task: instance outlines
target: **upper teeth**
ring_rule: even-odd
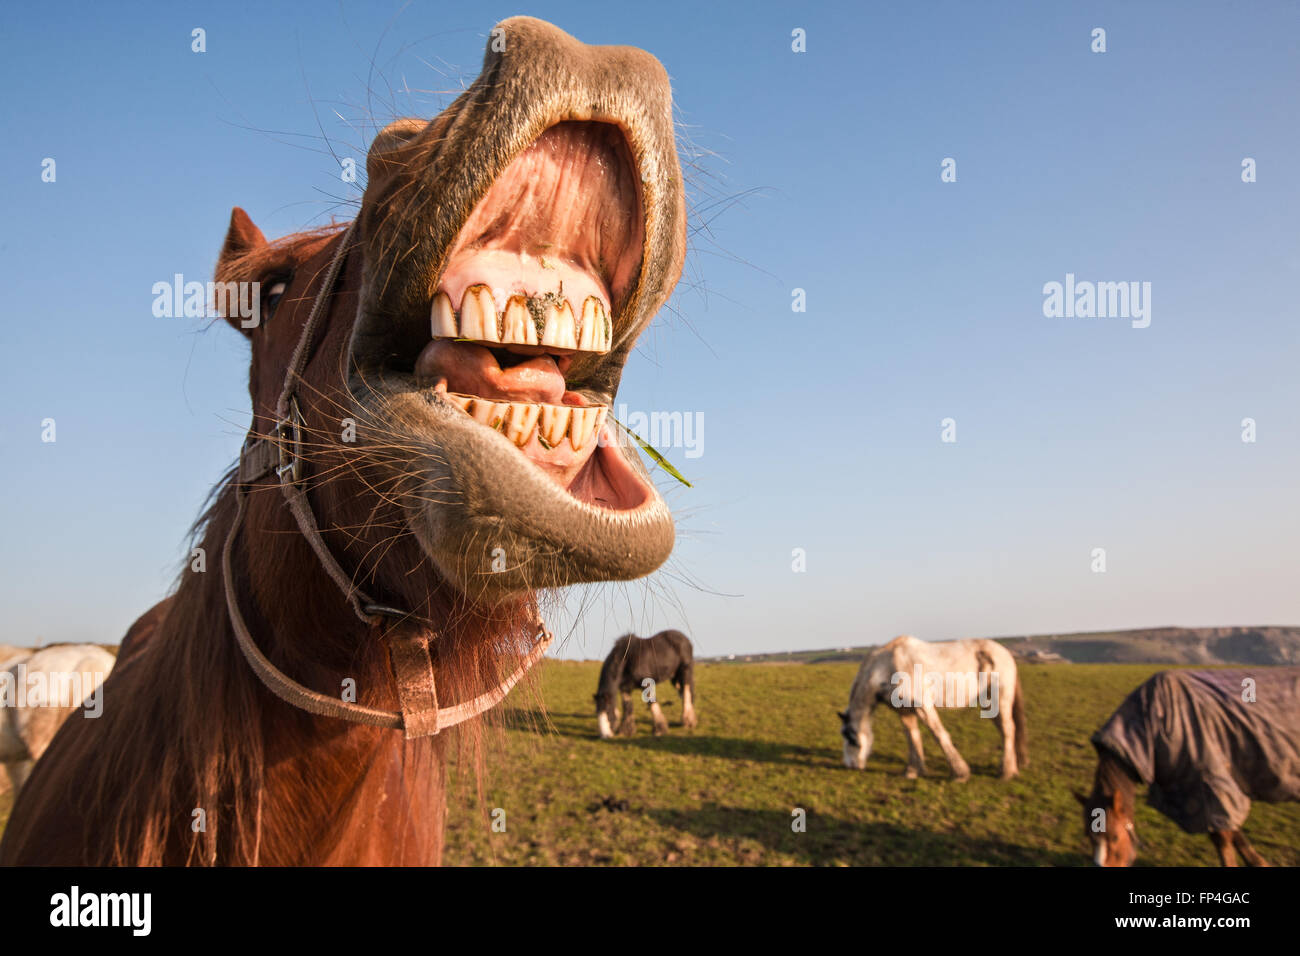
[[[449,295],[440,291],[434,297],[431,310],[431,329],[433,338],[457,338],[506,345],[530,345],[559,350],[604,353],[612,348],[612,326],[605,304],[596,296],[588,296],[583,304],[580,317],[576,317],[568,300],[557,296],[547,296],[540,308],[534,298],[534,306],[541,314],[540,320],[535,319],[527,297],[522,294],[511,295],[503,312],[498,313],[492,293],[486,285],[478,284],[469,287],[463,294],[459,314],[454,310]]]

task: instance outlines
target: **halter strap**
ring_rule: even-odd
[[[237,512],[222,549],[222,569],[228,616],[242,654],[263,684],[282,701],[307,712],[360,724],[404,730],[407,739],[431,735],[480,715],[499,703],[544,654],[554,638],[538,616],[534,644],[517,668],[499,684],[465,703],[439,708],[429,643],[437,636],[432,623],[411,613],[376,603],[355,584],[337,561],[322,536],[303,483],[301,448],[303,424],[296,388],[311,355],[316,330],[337,281],[355,230],[355,220],[343,234],[334,252],[290,362],[276,408],[276,421],[268,437],[250,431],[241,449],[236,478]],[[395,620],[384,633],[401,709],[396,711],[373,708],[325,695],[299,684],[277,669],[256,645],[239,607],[231,567],[232,547],[246,513],[250,485],[275,471],[283,494],[299,528],[325,570],[361,620],[375,630],[384,629],[384,618]]]
[[[297,394],[297,385],[312,353],[316,329],[326,311],[325,307],[339,276],[356,228],[354,219],[338,242],[288,366],[275,410],[276,420],[270,436],[257,436],[251,429],[241,454],[239,482],[253,483],[274,468],[281,481],[281,488],[294,518],[325,571],[340,589],[359,618],[368,625],[376,623],[376,617],[366,609],[375,603],[357,587],[329,550],[322,537],[303,484],[301,449],[303,422]],[[251,462],[246,472],[245,462]]]

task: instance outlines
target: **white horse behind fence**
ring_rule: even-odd
[[[16,795],[64,721],[80,710],[85,717],[97,717],[103,706],[101,685],[115,663],[114,655],[95,644],[59,644],[39,649],[0,648],[0,762],[7,773],[0,777],[0,794],[12,786]]]
[[[991,639],[929,643],[907,635],[896,638],[872,653],[862,665],[852,686],[849,709],[839,713],[844,740],[843,761],[848,768],[864,769],[873,744],[871,715],[877,704],[886,703],[898,712],[908,736],[909,754],[906,776],[913,778],[925,773],[919,721],[924,723],[936,737],[957,780],[966,780],[971,772],[939,719],[937,708],[973,707],[997,724],[1003,737],[1002,779],[1014,777],[1028,762],[1023,701],[1015,660],[1007,649]]]

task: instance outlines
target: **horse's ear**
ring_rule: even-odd
[[[266,246],[267,241],[264,235],[242,208],[233,207],[229,227],[217,262],[216,275],[218,282],[233,281],[250,281],[247,277],[239,275],[240,270],[237,264],[240,260]],[[226,314],[226,321],[247,336],[251,336],[252,327],[246,326],[238,315]]]
[[[219,258],[217,271],[219,275],[223,272],[223,267],[227,267],[235,260],[266,245],[267,241],[263,233],[252,221],[246,212],[240,207],[236,206],[232,210],[229,227]]]
[[[842,721],[847,722],[849,718],[849,714],[848,711],[836,711],[837,715]]]
[[[1088,797],[1078,790],[1074,790],[1072,793],[1076,800],[1083,806],[1088,806],[1090,801]]]
[[[376,136],[369,149],[366,162],[367,176],[372,181],[379,179],[388,171],[390,166],[401,166],[405,160],[398,150],[412,141],[429,125],[429,121],[413,118],[400,118],[387,125]]]

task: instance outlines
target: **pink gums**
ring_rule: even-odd
[[[476,283],[490,287],[499,312],[514,294],[537,296],[562,292],[578,314],[587,296],[596,295],[612,313],[629,291],[639,269],[644,238],[638,181],[624,136],[617,127],[602,123],[564,122],[549,128],[502,172],[470,216],[449,253],[439,285],[458,311],[465,290]]]

